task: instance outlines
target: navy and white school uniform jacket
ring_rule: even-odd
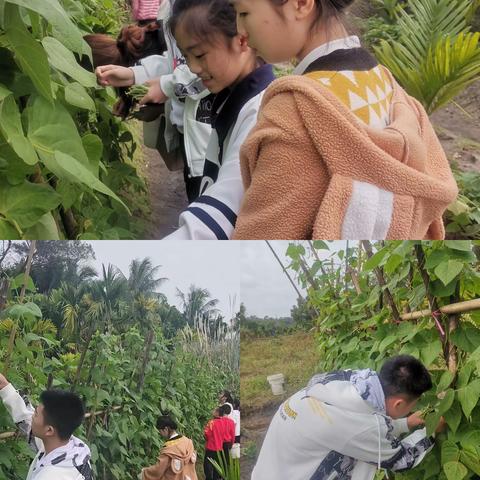
[[[227,240],[232,236],[244,191],[243,183],[241,177],[239,156],[240,148],[256,122],[264,91],[275,78],[271,65],[263,65],[251,73],[231,90],[226,89],[216,95],[212,109],[212,133],[208,145],[199,196],[179,217],[179,229],[164,239],[169,240],[203,239],[208,240]]]
[[[315,375],[306,388],[296,393],[283,403],[272,419],[250,480],[373,480],[377,469],[385,469],[398,472],[409,470],[419,464],[434,445],[433,438],[427,437],[425,427],[404,437],[399,437],[409,431],[407,418],[393,419],[386,414],[385,398],[377,373],[369,369],[336,371]]]

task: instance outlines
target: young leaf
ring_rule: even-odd
[[[448,462],[443,465],[443,468],[448,480],[461,480],[468,474],[468,470],[464,465],[459,462]]]
[[[443,262],[436,267],[434,271],[437,276],[442,282],[445,286],[449,284],[456,276],[460,274],[464,267],[464,264],[458,261],[454,260],[448,260],[447,262]]]

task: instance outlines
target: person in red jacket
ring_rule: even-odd
[[[204,470],[206,480],[218,480],[222,479],[209,459],[220,462],[221,455],[220,452],[224,452],[226,460],[228,459],[229,451],[235,439],[235,426],[234,421],[227,417],[229,406],[223,405],[214,410],[213,415],[213,419],[209,421],[204,430],[204,434],[206,442],[205,445]]]
[[[227,462],[230,455],[230,451],[232,447],[235,442],[235,422],[230,416],[232,412],[232,407],[227,402],[219,407],[220,420],[223,422],[224,434],[223,450]]]

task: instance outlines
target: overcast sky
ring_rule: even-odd
[[[241,292],[242,302],[246,305],[247,315],[255,315],[261,318],[267,315],[273,317],[289,316],[291,307],[296,304],[297,294],[278,262],[264,241],[242,242],[241,249],[242,256],[241,263]],[[292,260],[286,256],[286,251],[290,242],[286,241],[269,241],[272,247],[286,268]],[[345,247],[345,242],[338,241],[329,244],[330,250],[317,250],[321,259],[330,255],[332,251]],[[300,286],[298,282],[296,283],[302,294],[305,295],[305,291]],[[295,271],[289,270],[290,275],[294,277]]]
[[[231,318],[238,311],[241,301],[246,305],[247,315],[278,317],[289,316],[291,308],[296,304],[297,294],[287,278],[265,241],[241,241],[237,242],[199,241],[172,242],[160,241],[89,241],[95,252],[96,260],[92,263],[100,275],[102,263],[116,265],[127,277],[132,259],[150,257],[154,265],[161,265],[158,276],[169,278],[158,290],[167,296],[169,303],[180,307],[180,302],[176,294],[177,288],[186,293],[191,284],[209,290],[211,297],[219,300],[218,308],[226,318]],[[283,265],[287,267],[291,260],[286,255],[289,241],[271,241],[270,244],[280,258]],[[345,242],[338,241],[329,243],[329,250],[318,250],[319,257],[324,258],[341,248],[345,248]],[[294,277],[295,282],[303,295],[306,294]],[[289,271],[295,278],[295,271]]]
[[[95,252],[96,260],[92,263],[101,273],[101,265],[110,263],[116,266],[128,277],[129,265],[132,259],[150,257],[154,265],[161,265],[159,276],[169,278],[158,290],[166,295],[170,304],[180,305],[176,292],[176,287],[182,291],[187,292],[191,284],[208,289],[212,297],[219,300],[218,308],[228,319],[238,311],[240,303],[239,293],[240,287],[240,245],[236,242],[177,242],[155,241],[89,241]],[[234,302],[233,309],[230,303]]]

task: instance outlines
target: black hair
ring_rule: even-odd
[[[82,424],[84,418],[85,412],[83,403],[79,396],[74,393],[61,390],[46,390],[40,394],[40,401],[44,408],[44,423],[55,428],[59,438],[63,440],[68,440],[76,428]]]
[[[230,405],[226,404],[223,404],[218,408],[220,417],[221,416],[227,416],[231,413],[232,409]]]
[[[156,425],[158,430],[165,428],[168,428],[172,430],[176,430],[177,428],[177,424],[171,417],[167,415],[163,415],[158,418],[157,423]]]
[[[176,0],[173,5],[172,12],[168,25],[172,33],[175,35],[175,31],[180,22],[185,22],[184,29],[194,36],[200,39],[208,39],[214,34],[219,33],[230,39],[235,37],[237,34],[236,12],[229,0]]]
[[[232,404],[234,409],[236,410],[240,410],[240,403],[239,399],[234,398]]]
[[[222,390],[220,393],[221,396],[224,397],[225,397],[225,402],[227,402],[233,404],[233,398],[231,392],[227,390]]]
[[[379,373],[379,377],[384,393],[386,397],[399,394],[403,394],[407,396],[412,400],[418,398],[424,393],[432,388],[432,382],[431,377],[427,369],[419,360],[412,356],[408,355],[398,355],[387,360],[383,365]]]
[[[333,18],[339,18],[343,14],[345,9],[355,2],[355,0],[315,0],[316,8],[317,13],[315,21],[312,27],[320,21],[327,21]],[[281,6],[289,0],[270,0],[273,4],[277,6]]]

